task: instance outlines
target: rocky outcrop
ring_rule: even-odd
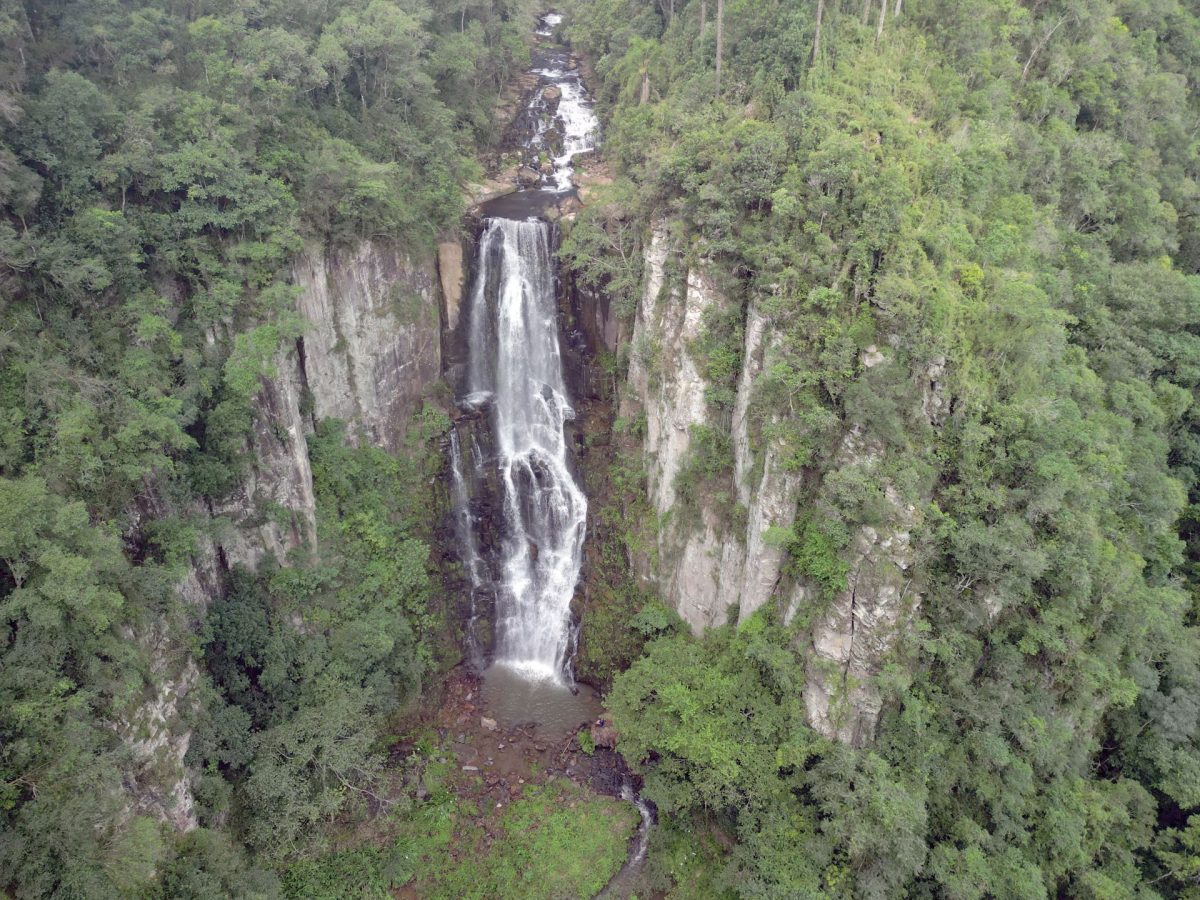
[[[731,423],[715,422],[706,399],[707,385],[693,357],[693,345],[701,338],[706,310],[728,307],[732,301],[721,293],[703,264],[685,272],[679,285],[668,284],[671,249],[666,227],[654,227],[646,254],[646,289],[635,320],[629,376],[622,414],[630,419],[641,413],[645,418],[645,457],[651,501],[664,524],[659,533],[659,557],[652,576],[664,597],[697,632],[725,621],[732,609],[741,620],[771,601],[780,580],[784,550],[767,539],[768,529],[793,523],[800,486],[799,474],[785,470],[783,450],[756,429],[751,411],[755,382],[769,360],[775,342],[768,323],[753,304],[747,311],[743,364]],[[678,508],[676,482],[691,451],[695,426],[729,428],[733,453],[732,495],[745,516],[731,515],[728,498],[699,498],[699,509],[684,513]]]
[[[364,241],[353,253],[333,254],[312,250],[300,256],[293,267],[294,281],[301,290],[296,307],[306,323],[301,362],[316,419],[337,418],[350,423],[349,438],[394,452],[401,446],[408,422],[428,389],[441,375],[440,336],[437,266],[432,258],[414,258],[394,246]]]
[[[114,726],[131,756],[125,787],[132,812],[153,816],[181,832],[196,827],[190,775],[184,763],[192,735],[186,724],[189,694],[201,676],[198,665],[173,636],[194,626],[223,591],[226,569],[237,564],[254,570],[270,555],[283,562],[295,557],[308,558],[317,551],[316,505],[308,442],[316,421],[327,417],[347,420],[349,439],[393,451],[400,449],[410,417],[441,375],[439,272],[433,258],[411,257],[396,247],[367,242],[348,254],[310,249],[295,260],[296,310],[306,325],[301,339],[280,349],[253,402],[253,426],[246,449],[251,463],[230,494],[211,502],[209,510],[188,510],[189,518],[212,520],[198,541],[191,565],[176,587],[188,622],[156,622],[145,633],[128,635],[145,650],[147,696]],[[133,517],[135,530],[143,520],[174,514],[151,488]],[[448,299],[455,279],[444,263],[441,274]]]
[[[669,284],[666,273],[672,246],[665,226],[654,227],[646,254],[646,286],[634,326],[627,393],[622,414],[632,418],[640,412],[645,418],[645,457],[650,498],[660,518],[658,561],[652,575],[647,565],[643,574],[656,580],[663,596],[697,632],[723,621],[727,604],[720,582],[725,563],[740,565],[740,548],[729,539],[719,512],[703,501],[693,520],[688,522],[677,508],[676,484],[691,449],[694,427],[709,424],[704,380],[691,353],[691,345],[701,337],[705,310],[723,301],[704,271],[690,272],[682,284]]]
[[[787,572],[785,543],[771,538],[794,525],[802,497],[820,512],[823,480],[820,472],[800,472],[786,446],[773,436],[776,412],[756,405],[756,382],[778,352],[780,337],[755,302],[746,308],[742,365],[731,421],[715,421],[705,398],[708,387],[690,351],[701,335],[706,310],[728,308],[730,299],[720,294],[702,261],[672,278],[667,273],[684,266],[672,247],[668,229],[661,223],[653,227],[645,258],[646,288],[636,318],[622,415],[631,420],[643,415],[645,460],[650,499],[660,521],[656,561],[643,560],[641,573],[697,632],[726,621],[731,612],[741,622],[765,607],[777,609],[786,623],[821,603],[813,628],[796,642],[808,671],[804,697],[809,723],[824,735],[858,747],[872,740],[883,700],[874,682],[920,605],[921,590],[915,575],[916,538],[926,497],[905,498],[886,478],[886,447],[866,423],[850,423],[832,464],[838,470],[856,469],[880,486],[883,497],[877,522],[858,528],[842,557],[848,568],[847,588],[825,599],[816,586]],[[727,429],[734,459],[730,494],[700,500],[697,509],[682,510],[675,481],[686,465],[696,425]],[[943,390],[945,360],[937,357],[913,375],[899,367],[894,340],[890,348],[867,347],[860,356],[861,371],[886,379],[916,379],[919,399],[913,414],[936,429],[948,412]],[[739,508],[737,516],[719,505],[730,496]]]
[[[768,538],[771,528],[787,528],[794,523],[802,481],[800,474],[786,467],[787,453],[778,440],[765,437],[761,427],[757,429],[758,453],[752,449],[754,433],[751,411],[756,381],[769,362],[777,340],[767,320],[752,303],[747,312],[743,361],[732,425],[732,439],[735,461],[735,485],[739,502],[747,510],[744,540],[745,551],[742,568],[728,572],[726,591],[737,596],[739,622],[763,608],[774,597],[782,576],[786,550],[777,542],[773,543]]]
[[[840,591],[815,625],[809,648],[804,698],[809,725],[826,736],[854,746],[864,746],[873,739],[883,703],[876,679],[918,610],[923,593],[915,570],[914,534],[922,522],[918,506],[903,497],[883,473],[886,449],[881,441],[872,436],[869,423],[855,423],[846,434],[835,459],[838,469],[860,469],[864,478],[882,481],[885,512],[880,521],[859,527],[846,554],[848,572],[846,589]],[[940,425],[947,405],[941,389],[946,360],[937,357],[916,379],[920,390],[919,411],[929,426]],[[900,366],[873,345],[859,355],[863,369]],[[803,607],[813,595],[810,585],[797,584],[789,607],[793,611]],[[908,378],[907,372],[896,372],[892,377]]]
[[[863,746],[872,740],[883,703],[875,679],[920,602],[920,592],[914,586],[911,570],[914,561],[913,532],[920,520],[915,505],[904,501],[891,484],[883,489],[888,509],[886,521],[860,527],[847,552],[849,568],[846,588],[838,593],[813,630],[808,658],[804,698],[808,722],[817,732],[853,746]],[[837,459],[838,468],[858,468],[874,476],[884,459],[883,448],[856,426],[844,438]],[[812,593],[806,585],[796,589],[805,592],[804,598],[795,598],[797,608]]]
[[[268,553],[284,562],[293,551],[302,553],[314,551],[316,539],[315,498],[306,435],[312,425],[302,412],[305,388],[297,350],[289,349],[277,355],[274,377],[263,378],[261,388],[254,400],[254,423],[248,449],[251,460],[247,473],[229,495],[213,503],[213,513],[225,524],[217,531],[217,541],[228,564],[254,569]]]
[[[444,327],[447,332],[456,331],[460,319],[466,279],[466,269],[464,259],[464,249],[461,240],[440,242],[438,246],[438,272],[441,285],[444,310]]]
[[[705,395],[706,385],[692,357],[689,347],[701,337],[704,311],[719,299],[700,275],[690,277],[686,286],[668,285],[664,274],[670,245],[665,229],[654,229],[646,258],[646,287],[634,327],[628,382],[646,418],[645,446],[650,496],[660,516],[672,511],[676,498],[676,481],[691,446],[692,428],[709,422]]]
[[[131,812],[156,818],[182,833],[197,827],[191,775],[184,762],[193,735],[184,723],[189,704],[188,695],[199,680],[199,670],[191,656],[179,650],[170,637],[170,629],[164,620],[140,636],[131,630],[124,636],[139,647],[148,663],[148,688],[152,694],[115,725],[130,756],[131,763],[124,772],[124,788]]]

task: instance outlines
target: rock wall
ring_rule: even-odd
[[[187,727],[188,695],[200,677],[199,667],[172,636],[198,625],[209,605],[223,594],[226,571],[235,564],[254,569],[271,555],[282,561],[310,557],[317,549],[315,496],[307,442],[317,420],[329,417],[347,420],[349,439],[393,451],[400,449],[410,417],[441,376],[441,284],[455,275],[439,271],[433,255],[413,256],[394,246],[367,241],[352,252],[328,253],[312,247],[295,260],[292,279],[300,289],[295,309],[305,323],[302,338],[280,349],[253,402],[253,428],[248,440],[250,468],[231,493],[189,513],[198,520],[210,519],[209,534],[200,540],[191,565],[176,587],[188,622],[157,622],[128,638],[143,647],[148,664],[145,699],[114,725],[132,759],[125,785],[132,811],[155,816],[180,832],[196,827],[190,775],[184,761],[192,736]],[[150,499],[134,515],[134,523],[171,513],[152,490]]]
[[[303,413],[305,385],[297,349],[288,347],[276,356],[274,377],[262,379],[262,388],[254,400],[254,422],[249,441],[250,467],[241,481],[228,496],[212,502],[212,514],[222,521],[215,538],[227,565],[241,565],[253,570],[269,554],[284,562],[292,552],[305,553],[315,549],[316,535],[315,499],[307,441],[312,422]]]
[[[668,284],[667,269],[677,267],[666,226],[654,226],[646,254],[646,289],[635,320],[630,367],[622,412],[624,417],[645,414],[645,458],[651,500],[663,523],[659,531],[658,561],[652,574],[666,602],[675,608],[696,633],[726,621],[731,611],[742,620],[771,600],[781,576],[784,550],[767,542],[766,533],[771,526],[786,527],[794,521],[801,477],[783,469],[778,448],[753,433],[751,410],[754,382],[768,362],[774,340],[767,321],[753,305],[747,310],[743,362],[731,424],[715,421],[705,397],[708,387],[693,357],[692,345],[701,338],[706,310],[728,307],[732,301],[718,290],[711,275],[703,266],[693,267]],[[701,497],[696,512],[679,510],[676,483],[692,448],[694,426],[729,427],[734,458],[732,493],[745,516],[735,516],[712,498]]]
[[[807,651],[807,667],[804,697],[809,723],[822,734],[857,747],[872,742],[882,708],[882,698],[874,680],[919,610],[922,594],[913,538],[923,519],[918,505],[903,497],[883,473],[887,451],[882,441],[872,434],[869,422],[856,422],[846,432],[834,461],[838,469],[859,468],[864,476],[882,480],[886,512],[882,521],[860,527],[845,554],[849,567],[846,589],[838,593],[815,625]],[[945,360],[937,357],[916,377],[920,405],[914,416],[934,428],[940,426],[946,406],[942,388]],[[912,378],[894,357],[871,345],[859,355],[863,370],[877,369],[887,380]],[[789,605],[789,613],[800,609],[814,595],[810,585],[797,584]],[[923,505],[931,498],[919,497]]]
[[[365,241],[354,253],[332,254],[313,249],[299,256],[293,268],[294,283],[302,289],[296,305],[307,327],[301,340],[302,364],[316,419],[337,418],[351,423],[350,438],[394,452],[400,447],[409,420],[430,386],[441,374],[438,268],[432,255],[416,258],[393,246]],[[445,279],[452,298],[455,282],[448,272]]]
[[[821,496],[822,474],[797,470],[784,446],[769,437],[774,412],[755,408],[755,384],[778,350],[778,334],[754,302],[745,310],[743,359],[731,421],[717,421],[704,398],[708,387],[690,350],[701,336],[706,309],[728,309],[731,299],[720,294],[705,262],[685,267],[664,223],[655,224],[645,253],[645,288],[634,326],[630,366],[620,413],[628,419],[644,414],[645,465],[651,502],[659,516],[657,560],[641,560],[641,573],[697,633],[730,620],[742,621],[764,607],[774,608],[786,623],[802,612],[816,613],[813,627],[796,641],[808,672],[804,698],[810,725],[828,737],[859,746],[872,740],[882,703],[874,681],[920,604],[920,588],[914,576],[914,534],[921,524],[920,503],[903,498],[891,484],[885,484],[886,520],[859,529],[843,555],[849,569],[847,589],[824,601],[816,587],[787,573],[785,548],[768,537],[769,530],[794,525],[800,504]],[[722,498],[699,498],[699,509],[682,509],[676,486],[692,448],[693,427],[700,425],[728,429],[733,453],[732,495],[738,515],[719,507]],[[835,456],[835,468],[858,467],[881,479],[887,448],[870,432],[870,423],[850,423]],[[936,428],[945,412],[941,390],[945,361],[938,359],[917,375],[920,403],[916,413]],[[885,365],[878,373],[901,380],[913,377],[892,358],[871,346],[859,357],[862,371]]]
[[[694,427],[710,424],[705,382],[689,349],[701,337],[706,309],[725,302],[703,271],[688,272],[683,279],[668,279],[668,264],[673,265],[671,240],[665,225],[654,226],[645,259],[646,285],[634,325],[629,373],[622,414],[633,419],[640,411],[645,417],[645,457],[650,499],[660,519],[657,564],[643,573],[657,582],[665,601],[672,605],[696,632],[723,623],[731,598],[721,585],[723,571],[730,566],[741,567],[740,548],[726,531],[719,511],[703,501],[694,520],[686,521],[677,506],[677,480],[690,454]]]

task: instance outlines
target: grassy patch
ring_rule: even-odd
[[[617,872],[626,857],[628,841],[638,821],[638,814],[629,804],[593,795],[573,784],[560,781],[527,791],[526,796],[509,808],[504,820],[505,836],[494,848],[493,856],[497,857],[497,896],[556,897],[589,897],[599,892]]]
[[[548,785],[528,785],[522,796],[498,814],[491,834],[475,821],[474,808],[442,792],[413,812],[397,817],[397,836],[391,847],[348,850],[292,864],[283,875],[285,897],[318,900],[341,900],[390,897],[389,889],[415,882],[419,895],[434,900],[481,900],[498,897],[520,897],[535,900],[592,897],[602,889],[622,865],[639,815],[630,805],[593,794],[572,783],[561,780]]]

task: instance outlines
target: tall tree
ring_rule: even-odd
[[[716,89],[719,95],[721,89],[724,41],[724,18],[725,0],[717,0],[716,46]]]
[[[816,15],[815,30],[812,53],[812,60],[815,64],[820,49],[821,33],[825,8],[825,0],[818,0]]]

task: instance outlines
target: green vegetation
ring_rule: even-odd
[[[413,884],[419,896],[440,900],[482,900],[499,897],[527,897],[533,900],[557,900],[594,896],[610,881],[625,860],[628,841],[637,822],[637,814],[629,805],[590,794],[570,782],[559,780],[540,786],[530,786],[496,818],[494,840],[472,821],[472,810],[447,794],[436,795],[412,812],[396,816],[393,824],[399,834],[389,849],[348,850],[291,865],[283,877],[284,897],[317,900],[389,897],[389,888]]]
[[[568,228],[561,253],[581,286],[606,292],[627,318],[641,297],[649,227],[669,234],[665,298],[690,272],[720,295],[687,351],[706,381],[708,411],[675,484],[680,522],[703,508],[742,532],[731,425],[750,322],[763,325],[762,366],[748,398],[748,441],[799,484],[796,520],[765,535],[786,557],[778,591],[797,597],[695,639],[647,587],[661,521],[645,496],[641,417],[619,422],[602,470],[587,473],[595,511],[578,672],[606,687],[622,750],[662,814],[638,893],[677,897],[1200,898],[1200,16],[1179,0],[569,0],[566,33],[594,71],[613,183]],[[428,897],[590,897],[619,869],[637,816],[560,779],[484,812],[470,798],[476,783],[419,740],[416,763],[389,759],[392,732],[452,654],[433,550],[446,415],[426,401],[397,454],[348,443],[345,423],[314,420],[311,392],[301,401],[314,488],[317,543],[245,570],[210,552],[233,509],[294,535],[307,527],[276,501],[236,510],[265,440],[289,450],[298,436],[260,412],[283,355],[304,338],[290,269],[300,250],[350,250],[371,239],[422,252],[460,227],[462,183],[477,178],[476,151],[495,148],[494,103],[527,60],[533,0],[0,0],[0,893],[17,898],[385,897],[402,886]],[[856,559],[862,537],[904,531],[913,551],[903,567],[914,618],[873,644]],[[869,676],[814,654],[814,628],[843,599],[850,653],[873,657]],[[853,747],[821,735],[806,700],[827,684],[831,717],[869,722]],[[602,360],[615,388],[631,349],[652,361],[653,378],[674,364],[651,336]],[[406,321],[428,321],[415,296],[393,296]],[[852,708],[865,679],[880,709]]]
[[[371,449],[348,450],[335,423],[321,422],[311,442],[321,552],[211,576],[224,582],[212,607],[182,601],[177,586],[227,524],[209,510],[228,510],[254,466],[252,428],[288,446],[287,428],[256,420],[256,403],[281,354],[302,336],[289,274],[298,250],[350,247],[367,238],[426,252],[438,234],[459,229],[462,182],[477,176],[476,153],[491,138],[493,105],[512,74],[525,65],[533,13],[527,0],[439,3],[416,0],[119,1],[0,2],[0,892],[16,897],[278,897],[279,881],[264,869],[321,846],[330,819],[366,814],[384,759],[380,729],[415,699],[439,654],[442,606],[429,558],[438,420],[430,411],[409,430],[412,445],[396,459]],[[200,828],[183,837],[159,819],[176,802],[172,754],[187,750]],[[291,529],[292,511],[265,502],[241,513]],[[192,741],[163,748],[155,708]]]
[[[581,615],[587,626],[582,628],[575,663],[576,676],[582,680],[605,688],[611,684],[614,677],[639,657],[647,640],[681,628],[679,617],[658,603],[652,592],[630,569],[629,560],[638,555],[653,558],[657,528],[656,515],[647,500],[639,450],[634,442],[642,437],[632,423],[618,421],[614,427],[614,440],[605,467],[594,464],[587,469],[587,492],[589,497],[604,498],[604,503],[590,512],[592,553],[583,576],[588,587]]]
[[[727,427],[743,323],[751,310],[766,322],[764,367],[750,394],[751,440],[778,448],[781,465],[804,478],[796,525],[767,535],[788,553],[787,579],[811,588],[786,628],[772,607],[735,630],[657,639],[614,685],[611,701],[625,753],[672,824],[650,869],[703,896],[725,891],[744,897],[1194,897],[1200,815],[1197,655],[1196,402],[1200,315],[1197,124],[1200,20],[1179,2],[908,2],[579,0],[567,31],[594,64],[622,210],[584,228],[668,227],[675,267],[705,268],[726,299],[692,351],[709,382],[710,413],[677,485],[684,497],[728,493]],[[812,626],[847,585],[856,534],[894,528],[897,508],[911,506],[919,614],[871,676],[884,710],[871,747],[848,749],[810,730],[801,694],[814,675],[850,687],[811,656]],[[678,870],[688,833],[700,874]]]

